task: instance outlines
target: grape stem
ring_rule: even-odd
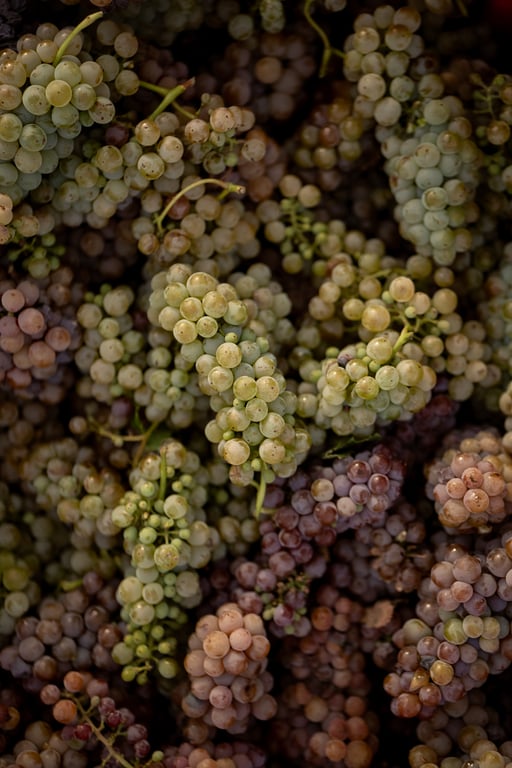
[[[326,75],[330,59],[334,55],[343,59],[344,55],[342,51],[332,46],[326,33],[317,23],[312,17],[311,10],[314,0],[306,0],[304,6],[304,15],[308,23],[312,28],[320,37],[324,47],[319,73],[319,77],[322,78]]]
[[[257,491],[255,502],[255,515],[257,519],[262,512],[264,507],[264,503],[268,482],[268,478],[264,475],[268,470],[267,464],[263,464],[260,474],[259,482],[252,481],[251,484]]]
[[[68,592],[78,588],[82,585],[83,581],[81,577],[77,579],[69,580],[64,580],[59,583],[60,588],[65,592]]]
[[[160,459],[160,468],[159,489],[158,500],[164,501],[166,495],[167,481],[167,466],[166,459],[164,453],[162,453]]]
[[[401,331],[399,336],[392,348],[393,356],[414,336],[414,333],[409,326],[404,326]]]
[[[136,466],[140,459],[152,434],[156,430],[160,423],[159,421],[154,421],[151,425],[141,437],[140,444],[134,456],[133,465]]]
[[[258,518],[262,510],[265,496],[267,483],[266,482],[262,474],[257,488],[257,492],[255,504],[255,514]]]
[[[112,759],[124,768],[133,768],[133,764],[123,757],[123,755],[115,750],[112,742],[107,738],[106,738],[102,732],[91,719],[87,711],[83,707],[81,703],[78,699],[74,699],[80,713],[86,723],[90,726],[95,737],[105,748]]]
[[[149,120],[153,120],[166,109],[171,104],[188,88],[195,83],[195,78],[191,78],[183,83],[177,85],[170,90],[145,81],[139,81],[139,85],[147,90],[148,90],[163,96],[163,98],[159,105],[151,114],[147,119]],[[192,119],[196,116],[185,113]],[[174,108],[178,108],[177,105],[174,105]],[[179,108],[183,112],[182,108]]]
[[[60,62],[73,39],[85,29],[96,21],[103,17],[104,13],[102,10],[88,15],[69,33],[69,34],[60,46],[53,60],[53,66],[56,66]]]
[[[160,237],[164,233],[163,222],[165,218],[176,203],[180,199],[190,191],[200,186],[208,183],[217,185],[222,187],[223,191],[218,199],[223,199],[228,193],[234,193],[243,194],[246,187],[219,179],[211,178],[205,179],[198,179],[180,190],[169,202],[160,214],[155,219],[155,223]]]
[[[135,435],[120,435],[113,432],[100,424],[94,419],[90,417],[89,422],[94,432],[103,437],[110,439],[116,447],[126,442],[140,443],[133,460],[134,467],[138,462],[151,435],[158,426],[160,422],[154,422],[143,434]]]
[[[297,204],[293,204],[293,201],[289,200],[290,205],[282,206],[288,216],[290,222],[290,226],[293,231],[293,239],[300,245],[310,246],[305,234],[311,232],[312,222],[311,215],[301,210]]]

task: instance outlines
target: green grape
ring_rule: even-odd
[[[65,80],[53,79],[46,87],[45,93],[47,101],[54,107],[63,107],[70,103],[73,92],[71,86]]]
[[[85,82],[80,82],[72,88],[72,93],[70,101],[73,106],[81,112],[90,110],[94,105],[96,101],[96,93],[93,86]],[[62,104],[57,104],[54,106],[62,106]]]
[[[43,115],[50,111],[51,107],[46,95],[46,89],[41,85],[31,85],[23,91],[22,99],[23,105],[31,115]]]
[[[20,133],[18,139],[20,146],[26,150],[31,151],[40,151],[44,149],[47,143],[47,135],[43,129],[38,125],[33,123],[31,124],[25,124]]]
[[[23,123],[19,117],[15,114],[9,113],[0,114],[0,140],[8,142],[14,142],[18,141],[23,129]]]

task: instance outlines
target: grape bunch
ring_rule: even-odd
[[[130,560],[123,570],[123,577],[115,593],[126,625],[124,636],[113,649],[113,658],[123,666],[125,680],[144,679],[155,665],[162,677],[171,678],[178,674],[175,656],[177,649],[176,633],[187,620],[186,611],[198,605],[202,597],[199,570],[207,565],[220,546],[220,537],[216,529],[207,523],[205,511],[209,478],[207,469],[200,465],[199,457],[175,439],[161,446],[161,454],[146,453],[130,474],[130,488],[109,512],[112,523],[123,535],[123,547]]]
[[[37,615],[18,615],[11,643],[3,645],[0,654],[0,667],[33,693],[39,693],[47,684],[58,685],[70,669],[95,669],[107,672],[117,669],[110,652],[115,643],[121,639],[122,631],[114,621],[118,609],[113,584],[106,585],[98,574],[91,572],[84,575],[82,586],[58,594],[54,597],[47,596],[39,603]]]
[[[115,550],[117,529],[111,522],[110,511],[125,492],[118,473],[107,467],[96,468],[94,460],[95,455],[90,447],[80,446],[73,437],[49,443],[40,443],[28,453],[21,465],[20,479],[27,498],[33,498],[32,519],[43,512],[49,524],[53,519],[66,532],[71,547],[76,548],[77,552],[69,551],[70,560],[66,565],[75,575],[82,574],[92,569],[102,572],[109,569],[109,550]]]
[[[234,582],[231,586],[232,594],[240,605],[263,616],[269,623],[269,630],[278,637],[289,634],[300,637],[309,631],[310,623],[307,614],[308,596],[312,585],[326,573],[326,563],[321,554],[327,549],[335,552],[336,541],[349,529],[374,531],[378,537],[387,514],[400,494],[405,468],[384,445],[377,445],[372,450],[299,470],[288,480],[279,479],[267,487],[259,528],[260,544],[252,559],[247,556],[237,558],[232,567]]]
[[[422,768],[426,765],[442,766],[450,763],[459,766],[476,759],[484,764],[491,762],[504,766],[510,757],[510,743],[506,739],[507,734],[500,723],[499,715],[486,694],[480,689],[469,693],[458,702],[443,706],[431,720],[424,721],[417,727],[417,744],[409,751],[409,765],[413,768]]]
[[[96,296],[86,295],[84,303],[77,309],[77,320],[83,330],[83,339],[75,357],[81,371],[85,374],[81,383],[80,396],[111,404],[116,397],[128,396],[142,386],[142,374],[140,364],[144,359],[145,337],[133,327],[134,323],[130,313],[135,297],[132,289],[128,286],[118,286],[114,289],[105,284],[101,293]]]
[[[510,558],[508,552],[511,531],[505,528],[500,537],[488,541],[484,548],[469,549],[447,537],[439,538],[435,552],[436,560],[418,588],[419,600],[415,608],[416,617],[408,619],[402,628],[396,632],[393,639],[398,649],[394,670],[385,678],[384,687],[392,697],[391,709],[402,717],[414,717],[421,712],[429,718],[440,705],[459,701],[470,691],[485,684],[490,676],[502,674],[509,666],[511,660],[508,609],[510,598]]]
[[[244,612],[234,603],[225,603],[216,613],[203,616],[198,622],[188,641],[188,652],[184,660],[184,666],[189,678],[188,690],[181,700],[181,708],[188,718],[201,718],[202,723],[235,734],[244,734],[252,718],[265,721],[273,717],[276,711],[276,702],[270,692],[273,686],[273,677],[267,669],[267,657],[270,650],[270,643],[266,635],[264,624],[258,615]]]
[[[431,257],[439,265],[449,265],[454,262],[457,253],[467,250],[472,244],[471,227],[476,217],[474,200],[483,160],[478,148],[472,138],[471,127],[460,115],[462,106],[448,96],[441,98],[433,98],[423,104],[423,113],[417,117],[420,126],[408,140],[394,144],[399,151],[395,154],[393,143],[389,140],[385,150],[388,161],[386,168],[397,204],[396,214],[402,236],[413,243],[418,253]]]
[[[243,485],[251,481],[255,472],[266,472],[270,477],[291,475],[307,454],[309,443],[307,431],[294,418],[296,399],[294,393],[287,389],[285,378],[277,366],[276,355],[268,352],[269,344],[266,336],[259,336],[250,326],[249,308],[231,284],[221,283],[207,272],[195,272],[185,264],[175,264],[166,272],[161,272],[152,279],[153,290],[149,298],[148,319],[156,326],[172,333],[177,352],[199,375],[198,384],[201,392],[209,396],[211,408],[215,414],[204,429],[208,440],[217,445],[219,454],[231,467],[230,476],[233,481]]]
[[[82,62],[79,57],[85,40],[80,31],[99,18],[94,13],[74,30],[67,28],[60,29],[53,24],[41,24],[28,45],[18,52],[8,49],[4,54],[0,72],[1,92],[0,140],[3,146],[0,181],[1,191],[17,204],[36,190],[40,196],[40,185],[48,178],[46,187],[52,197],[60,188],[59,169],[61,161],[70,158],[73,152],[75,139],[81,134],[83,126],[104,125],[114,120],[115,110],[108,83],[114,83],[122,70],[115,55],[105,54],[105,60],[98,62],[85,57]],[[118,40],[117,49],[131,57],[137,50],[136,38],[131,34],[132,45],[127,44],[126,37]],[[110,39],[107,21],[99,31],[100,39]]]
[[[510,476],[511,457],[503,446],[501,436],[494,430],[483,430],[471,429],[458,435],[454,430],[445,439],[439,454],[426,469],[427,483],[427,495],[435,501],[436,511],[443,526],[451,531],[467,532],[476,529],[486,533],[510,515],[508,507],[510,500]]]
[[[359,631],[364,615],[364,608],[359,604],[341,595],[337,590],[321,587],[312,603],[310,610],[310,631],[302,638],[289,637],[283,642],[281,662],[289,672],[290,679],[287,683],[275,719],[272,724],[273,752],[295,760],[302,754],[311,765],[325,765],[370,766],[378,743],[373,721],[374,717],[368,706],[369,683],[363,655],[359,649],[360,638]]]
[[[64,266],[54,270],[49,276],[34,279],[27,274],[1,269],[0,299],[0,385],[4,390],[24,391],[26,397],[37,398],[47,404],[60,403],[73,382],[69,372],[69,363],[80,342],[81,335],[74,314],[74,308],[83,295],[83,286],[74,282],[73,271]]]
[[[138,721],[130,701],[123,702],[123,694],[109,686],[107,681],[90,673],[72,669],[64,675],[61,685],[47,684],[40,690],[40,699],[50,712],[53,721],[62,726],[52,734],[50,725],[42,723],[45,739],[41,739],[37,729],[34,734],[36,738],[33,753],[44,752],[45,740],[60,754],[69,756],[68,760],[75,761],[81,766],[86,764],[81,758],[87,758],[87,753],[97,760],[116,762],[123,765],[129,759],[137,766],[157,763],[162,754],[160,750],[152,750],[147,727]],[[29,741],[26,745],[29,751],[32,746]]]

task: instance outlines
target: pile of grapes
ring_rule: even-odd
[[[507,3],[469,0],[0,0],[0,768],[512,768],[512,119],[512,74],[506,53],[512,20]]]

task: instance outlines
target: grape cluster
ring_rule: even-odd
[[[55,519],[64,525],[69,532],[69,544],[81,552],[71,554],[70,565],[75,574],[83,575],[86,571],[94,567],[100,570],[108,566],[109,556],[104,554],[116,547],[115,536],[119,531],[111,522],[110,511],[125,492],[118,473],[109,468],[96,469],[95,454],[89,447],[81,446],[71,437],[49,443],[40,443],[30,451],[21,465],[20,480],[28,498],[33,497],[36,510],[45,514],[49,520]],[[88,554],[95,550],[103,554],[101,566],[96,556],[91,562]]]
[[[374,13],[361,14],[355,19],[354,30],[345,41],[343,68],[346,79],[357,85],[357,96],[355,106],[356,113],[367,118],[372,117],[378,126],[388,128],[398,123],[402,115],[402,103],[413,99],[416,95],[416,83],[406,74],[416,66],[420,70],[424,48],[423,39],[417,33],[422,21],[420,13],[412,7],[402,7],[395,10],[391,5],[384,5],[377,8]]]
[[[204,508],[207,500],[208,470],[200,465],[199,457],[175,440],[161,446],[161,455],[146,453],[130,474],[130,489],[110,512],[111,521],[123,534],[124,551],[130,556],[130,564],[123,570],[124,576],[117,589],[116,596],[121,608],[121,615],[126,624],[126,634],[114,647],[113,656],[124,668],[123,675],[126,680],[145,677],[155,664],[162,677],[171,678],[178,674],[175,656],[177,648],[175,633],[187,620],[186,611],[196,606],[203,598],[198,570],[206,566],[220,545],[220,537],[216,529],[207,523]]]
[[[241,557],[236,559],[232,568],[235,581],[231,586],[232,594],[240,605],[263,616],[268,621],[271,632],[278,637],[288,634],[303,636],[311,628],[306,610],[311,583],[325,575],[326,565],[321,553],[327,548],[334,550],[337,539],[349,529],[373,531],[376,539],[381,531],[386,515],[400,494],[405,468],[384,445],[378,445],[372,450],[297,471],[290,480],[280,480],[268,486],[259,528],[260,550],[253,558]],[[410,542],[416,535],[411,531]],[[389,527],[397,527],[392,520]],[[403,522],[399,530],[403,532]]]
[[[238,104],[252,103],[258,123],[265,123],[271,120],[280,122],[289,119],[304,100],[304,87],[315,73],[316,64],[310,51],[313,43],[311,30],[303,23],[287,29],[269,29],[263,24],[263,32],[252,27],[243,17],[235,16],[229,23],[228,31],[234,40],[223,54],[213,65],[213,73],[221,84],[221,91],[224,98],[234,98]]]
[[[392,697],[392,711],[404,717],[414,717],[422,711],[428,718],[441,704],[460,701],[468,691],[485,684],[489,676],[503,673],[509,666],[511,661],[508,609],[510,598],[510,559],[507,549],[511,531],[506,529],[501,536],[487,542],[484,548],[469,549],[449,539],[440,539],[435,551],[435,560],[429,574],[418,588],[419,601],[416,606],[416,617],[409,619],[393,638],[399,650],[394,670],[384,680],[384,687]]]
[[[152,281],[153,290],[149,300],[148,317],[151,323],[172,333],[177,351],[199,375],[199,389],[210,398],[210,406],[216,416],[204,427],[207,439],[218,446],[219,455],[232,467],[231,480],[243,485],[251,481],[255,471],[270,470],[272,476],[290,476],[308,452],[309,444],[307,431],[295,419],[296,397],[286,386],[286,379],[277,367],[275,354],[269,352],[268,339],[251,330],[249,308],[230,283],[221,283],[207,272],[195,272],[185,264],[176,264],[167,271],[158,273]]]
[[[364,160],[365,164],[370,164],[372,156],[376,156],[375,143],[370,121],[366,120],[356,112],[356,98],[351,85],[340,80],[336,85],[336,94],[332,99],[318,105],[300,128],[298,135],[298,144],[293,155],[300,177],[317,186],[325,192],[339,191],[343,184],[345,175],[354,170],[358,163]]]
[[[48,404],[57,403],[63,399],[72,382],[69,372],[69,363],[80,342],[80,332],[74,317],[74,308],[84,292],[81,284],[74,284],[72,270],[63,266],[44,278],[36,279],[22,273],[0,271],[0,387],[24,393],[26,397],[36,397]]]
[[[438,265],[452,265],[457,255],[472,245],[471,226],[478,219],[478,210],[474,201],[483,162],[482,154],[472,137],[472,126],[465,116],[462,102],[453,95],[445,96],[445,87],[439,63],[425,51],[423,41],[417,33],[422,21],[419,12],[412,8],[399,8],[395,12],[391,6],[381,6],[373,15],[363,14],[358,18],[354,33],[347,39],[344,71],[348,80],[357,84],[357,94],[354,104],[354,112],[362,117],[373,118],[376,124],[375,135],[386,159],[385,168],[396,203],[394,214],[399,224],[400,234],[414,245],[417,253],[430,257]]]
[[[22,402],[18,401],[12,390],[5,393],[0,404],[0,449],[5,452],[6,457],[0,468],[0,479],[9,484],[11,500],[19,496],[11,484],[20,480],[20,466],[30,451],[36,443],[60,438],[63,434],[62,426],[54,417],[58,411],[58,405],[48,406],[37,400],[30,399]]]
[[[12,642],[3,646],[0,652],[0,667],[15,679],[19,679],[27,689],[34,693],[40,692],[46,684],[59,684],[67,672],[73,669],[93,669],[112,671],[117,668],[112,659],[110,650],[121,637],[121,629],[111,619],[117,610],[114,586],[105,584],[98,574],[90,572],[84,575],[82,585],[52,597],[45,597],[39,603],[36,615],[17,615]]]
[[[451,433],[445,439],[438,457],[426,468],[427,484],[427,495],[434,500],[439,519],[447,530],[465,532],[477,529],[485,533],[509,516],[511,464],[510,456],[504,447],[500,435],[494,430],[469,430],[458,435],[456,431]]]
[[[437,276],[439,287],[430,296],[420,289],[422,271],[431,269],[419,253],[407,261],[411,277],[405,275],[396,260],[386,256],[383,244],[378,241],[366,242],[360,234],[340,231],[332,243],[327,232],[319,226],[317,235],[321,249],[341,248],[321,267],[322,261],[312,265],[322,277],[316,294],[309,299],[307,316],[297,335],[297,343],[291,359],[301,378],[298,415],[314,418],[317,426],[344,435],[370,436],[374,430],[395,420],[407,420],[427,406],[440,377],[447,379],[450,398],[464,402],[475,393],[477,386],[487,391],[499,381],[499,373],[491,362],[492,350],[485,342],[485,328],[477,321],[464,322],[457,310],[458,301],[450,271]],[[317,232],[315,225],[305,216],[307,231]],[[315,250],[314,243],[305,247]]]
[[[234,603],[225,603],[216,613],[203,616],[197,623],[194,631],[188,638],[188,652],[184,661],[184,666],[189,678],[189,691],[182,697],[181,708],[188,718],[200,718],[203,723],[233,734],[242,734],[248,729],[250,718],[265,721],[273,717],[276,711],[276,703],[271,693],[274,678],[266,668],[270,646],[261,617],[251,613],[245,613]]]
[[[471,692],[458,702],[445,705],[437,711],[433,718],[420,724],[417,729],[417,739],[420,743],[411,748],[409,755],[409,765],[413,768],[422,768],[426,765],[444,766],[449,764],[459,767],[471,761],[501,765],[506,765],[510,757],[510,742],[506,741],[507,734],[500,723],[499,715],[486,695],[481,690]]]
[[[81,134],[83,126],[102,125],[111,122],[115,114],[109,83],[119,87],[121,68],[115,55],[107,54],[100,62],[85,58],[81,61],[79,57],[84,40],[79,30],[59,29],[51,23],[40,25],[20,51],[8,49],[4,52],[0,68],[0,84],[1,94],[0,139],[3,148],[1,167],[1,191],[18,204],[34,190],[41,196],[41,184],[48,179],[45,187],[48,196],[66,198],[61,186],[63,179],[59,169],[61,162],[73,156],[74,140]],[[132,55],[137,51],[136,38],[131,35],[136,47],[128,43],[125,38],[118,38],[116,53]],[[110,40],[109,23],[104,21],[98,32],[100,40]],[[94,19],[86,19],[84,27]]]
[[[378,743],[374,725],[374,716],[368,709],[369,684],[363,655],[359,649],[359,624],[363,621],[364,610],[361,605],[341,595],[337,590],[321,587],[310,609],[310,631],[302,638],[288,638],[283,642],[281,662],[292,678],[286,685],[272,728],[274,753],[291,759],[306,758],[311,765],[325,765],[370,766]]]
[[[85,295],[85,302],[77,309],[77,321],[83,329],[83,341],[75,356],[76,363],[84,375],[79,393],[82,397],[88,396],[100,402],[112,403],[113,399],[131,394],[142,385],[142,373],[140,364],[144,362],[145,340],[143,334],[133,328],[133,319],[130,312],[135,297],[131,288],[127,286],[119,286],[114,289],[107,285],[98,296]]]
[[[41,591],[38,585],[37,579],[40,563],[34,560],[26,535],[22,535],[17,527],[5,520],[8,507],[5,498],[2,498],[2,520],[0,524],[0,531],[2,535],[2,547],[0,551],[0,636],[7,639],[14,630],[16,620],[28,612],[31,607],[38,604],[41,598]],[[4,496],[4,487],[1,494]]]
[[[69,544],[67,533],[56,519],[41,516],[36,505],[31,502],[30,498],[12,490],[7,482],[1,481],[0,486],[0,528],[2,535],[0,550],[0,633],[3,645],[14,633],[17,620],[29,614],[43,598],[42,582],[53,585],[69,573],[68,563],[64,564],[64,559],[72,554],[67,548]],[[62,555],[63,560],[55,559],[55,547]],[[105,574],[112,577],[112,570]]]
[[[392,588],[392,593],[410,593],[419,588],[422,579],[428,572],[433,563],[426,541],[427,529],[426,522],[412,504],[405,500],[401,499],[390,509],[383,526],[375,527],[367,524],[355,530],[354,542],[361,547],[358,552],[359,557],[368,559],[371,570],[380,580]]]
[[[395,155],[392,140],[386,150],[388,161],[386,168],[397,204],[396,215],[398,219],[402,236],[413,243],[418,253],[432,257],[437,264],[448,265],[453,263],[458,252],[465,251],[472,243],[469,228],[476,218],[474,198],[479,181],[482,158],[477,146],[472,140],[471,125],[460,116],[462,104],[452,102],[451,96],[428,100],[423,107],[423,114],[418,117],[421,128],[417,129],[411,137],[399,145],[399,151]]]
[[[83,672],[71,670],[64,675],[61,685],[50,683],[44,686],[40,692],[41,701],[50,709],[53,720],[62,726],[53,739],[46,734],[49,742],[53,742],[62,754],[66,754],[80,766],[88,764],[81,757],[87,759],[87,753],[96,752],[94,759],[101,759],[104,763],[109,761],[124,765],[128,759],[139,765],[141,760],[148,758],[147,763],[157,763],[162,754],[159,750],[152,751],[146,726],[138,722],[129,702],[124,706],[119,703],[121,697],[116,690],[111,690],[106,680],[93,676],[90,671]]]
[[[434,395],[427,405],[408,422],[397,421],[393,425],[392,429],[387,432],[386,441],[396,453],[401,455],[410,467],[418,464],[422,465],[426,457],[431,457],[438,451],[439,445],[446,434],[455,428],[457,414],[460,408],[460,404],[444,394],[439,393]]]

